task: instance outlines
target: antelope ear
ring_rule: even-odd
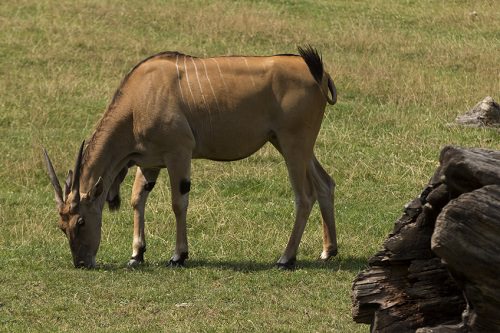
[[[99,178],[95,184],[92,188],[87,194],[86,196],[90,201],[94,201],[96,199],[103,193],[104,189],[104,183],[102,177],[99,177]]]

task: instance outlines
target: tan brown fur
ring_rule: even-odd
[[[86,239],[77,251],[71,246],[76,265],[91,266],[99,245],[102,210],[106,194],[117,192],[117,176],[123,173],[123,169],[135,164],[139,166],[133,188],[134,226],[133,260],[141,258],[145,247],[144,230],[144,209],[148,191],[146,185],[154,183],[160,168],[167,168],[172,186],[172,207],[176,217],[177,229],[177,241],[172,263],[182,263],[187,256],[186,214],[189,194],[179,190],[179,184],[188,184],[190,177],[190,161],[194,158],[228,161],[245,158],[261,148],[266,142],[270,142],[280,151],[286,162],[296,201],[296,222],[287,247],[278,264],[285,267],[293,265],[302,233],[314,201],[318,199],[324,222],[324,242],[322,258],[326,259],[336,254],[336,243],[333,198],[334,183],[314,156],[313,149],[322,121],[326,103],[336,103],[335,87],[329,74],[323,71],[323,65],[317,52],[311,47],[299,50],[302,56],[241,57],[195,58],[175,52],[167,52],[153,56],[141,62],[125,77],[87,145],[81,163],[76,166],[82,173],[77,180],[81,199],[77,203],[66,198],[64,205],[76,205],[79,209],[72,214],[85,221],[84,236],[80,230],[80,237]],[[58,203],[58,191],[55,185]]]

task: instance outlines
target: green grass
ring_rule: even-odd
[[[454,127],[446,125],[487,95],[500,100],[500,7],[496,1],[367,0],[363,1],[151,1],[146,4],[130,1],[23,1],[0,2],[0,251],[0,331],[13,332],[38,331],[261,332],[363,332],[369,328],[352,323],[350,292],[352,280],[377,250],[407,201],[418,195],[436,168],[439,149],[448,144],[500,149],[500,133],[495,130]],[[172,253],[175,230],[170,206],[167,176],[163,173],[147,205],[147,264],[135,271],[124,268],[131,251],[132,215],[126,202],[131,189],[131,175],[122,187],[125,206],[118,214],[104,213],[103,236],[96,270],[74,270],[67,242],[56,226],[57,215],[52,192],[42,161],[41,146],[47,147],[61,178],[72,164],[80,141],[89,136],[124,74],[143,57],[164,50],[176,50],[196,55],[288,53],[307,42],[320,49],[339,90],[339,104],[329,107],[316,146],[316,155],[337,181],[336,210],[340,249],[339,257],[325,264],[316,260],[321,250],[321,230],[317,206],[303,236],[297,271],[279,272],[272,267],[282,251],[292,228],[293,203],[283,160],[269,145],[249,159],[232,163],[194,161],[188,231],[191,249],[188,269],[169,269],[163,266]]]

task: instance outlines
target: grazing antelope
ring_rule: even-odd
[[[324,71],[321,58],[316,50],[309,46],[297,49],[301,55],[249,56],[232,56],[208,58],[198,58],[175,52],[166,52],[154,55],[140,62],[126,75],[90,139],[80,147],[73,172],[68,173],[64,194],[46,150],[44,154],[60,217],[59,226],[68,238],[75,267],[93,267],[101,238],[102,211],[107,198],[111,208],[119,207],[119,187],[130,166],[138,166],[132,194],[132,204],[134,211],[134,233],[131,265],[143,262],[146,243],[144,232],[144,211],[148,194],[152,190],[161,168],[167,168],[170,180],[172,205],[176,221],[176,244],[170,265],[183,265],[188,253],[186,217],[190,187],[190,164],[193,157],[221,161],[232,161],[248,157],[269,142],[279,151],[285,160],[295,197],[296,216],[293,230],[285,250],[276,265],[281,268],[293,268],[299,244],[314,202],[318,200],[323,220],[323,250],[320,258],[325,260],[337,254],[337,246],[333,204],[335,183],[314,156],[313,149],[323,119],[326,103],[336,104],[336,88],[329,74]]]

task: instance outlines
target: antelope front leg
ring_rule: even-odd
[[[168,264],[170,266],[176,267],[179,266],[184,266],[184,263],[188,256],[187,226],[186,225],[187,210],[189,201],[190,181],[190,176],[191,152],[180,152],[175,155],[175,159],[167,159],[167,167],[169,174],[171,190],[172,206],[176,221],[176,241],[174,253]]]
[[[134,227],[132,249],[132,255],[128,265],[132,267],[144,262],[144,253],[146,250],[146,245],[144,229],[145,217],[145,207],[148,196],[156,182],[160,169],[142,169],[138,167],[137,169],[133,187],[131,203],[134,211]]]

